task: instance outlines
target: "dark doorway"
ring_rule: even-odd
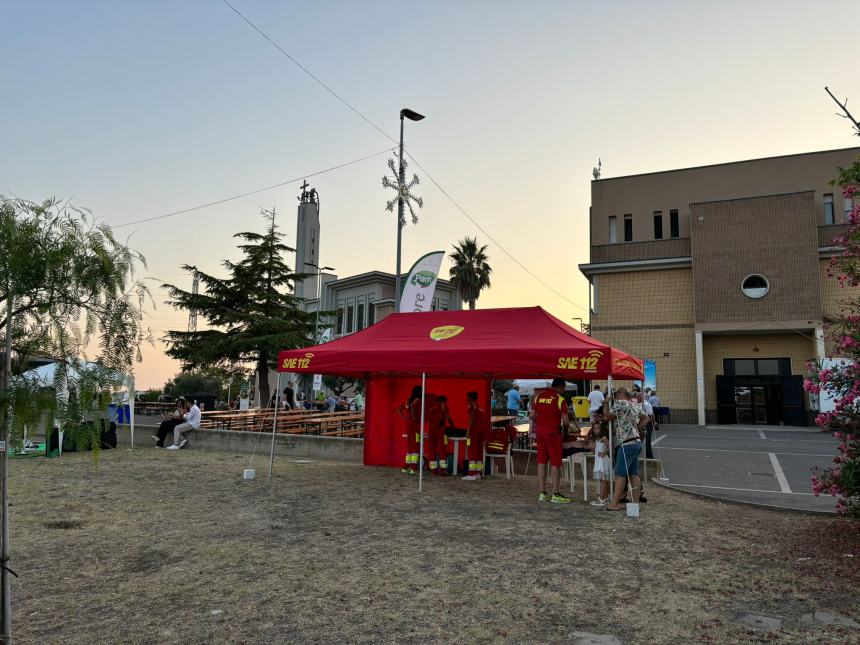
[[[724,359],[724,375],[716,375],[718,407],[718,423],[723,424],[766,425],[806,425],[806,417],[803,400],[802,377],[791,375],[790,358],[772,359]]]

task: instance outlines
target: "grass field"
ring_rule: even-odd
[[[103,453],[96,468],[90,455],[71,454],[57,460],[33,459],[11,463],[12,568],[21,576],[13,581],[14,631],[18,643],[122,643],[441,642],[576,642],[576,631],[613,635],[625,643],[744,642],[860,642],[860,629],[803,623],[802,615],[825,610],[860,621],[860,547],[857,535],[837,520],[720,504],[649,486],[649,501],[636,521],[579,503],[565,507],[537,503],[532,478],[494,478],[481,482],[430,479],[423,495],[416,494],[414,479],[393,470],[324,462],[300,464],[278,459],[273,480],[266,479],[266,457],[255,462],[260,480],[241,480],[249,456],[188,450],[179,452],[122,449]],[[738,618],[750,612],[783,619],[780,629],[760,630],[739,623]]]

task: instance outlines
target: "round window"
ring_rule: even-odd
[[[769,289],[769,283],[765,277],[757,274],[753,274],[746,277],[742,283],[742,291],[747,297],[755,299],[761,298],[766,295]]]

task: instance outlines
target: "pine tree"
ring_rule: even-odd
[[[170,296],[168,304],[178,309],[196,312],[198,317],[206,321],[207,329],[196,331],[169,331],[167,335],[168,355],[181,361],[183,370],[210,368],[226,369],[236,363],[253,364],[258,377],[262,408],[271,400],[268,379],[269,369],[275,367],[278,350],[302,347],[310,343],[314,333],[314,315],[303,311],[300,299],[293,295],[295,281],[306,276],[294,272],[285,262],[284,255],[295,250],[282,243],[283,237],[275,223],[275,211],[262,210],[262,214],[269,222],[266,233],[242,232],[233,236],[243,241],[237,246],[245,256],[238,262],[223,261],[229,277],[220,278],[204,273],[194,266],[184,264],[182,268],[200,281],[202,293],[194,294],[169,284],[164,285]]]

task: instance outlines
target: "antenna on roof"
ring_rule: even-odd
[[[601,175],[602,167],[601,159],[599,157],[598,162],[598,166],[594,167],[592,172],[594,180],[599,180]]]

